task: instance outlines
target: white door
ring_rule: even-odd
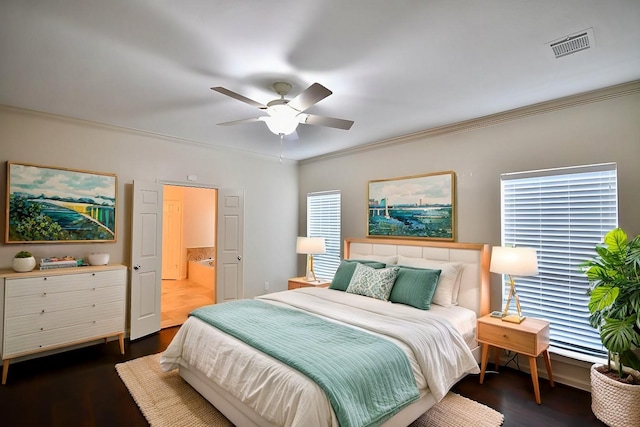
[[[163,185],[137,181],[133,181],[133,206],[131,256],[130,334],[130,339],[134,340],[160,330],[161,320],[161,284],[162,248]]]
[[[182,202],[179,200],[164,200],[163,207],[163,222],[162,245],[162,279],[176,280],[181,278],[181,271],[182,227]]]
[[[220,303],[243,298],[243,267],[242,263],[243,249],[243,223],[244,196],[242,190],[221,189],[218,193],[218,224],[216,268],[217,272],[216,301]]]

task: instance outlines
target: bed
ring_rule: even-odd
[[[489,246],[485,244],[402,240],[395,239],[351,238],[344,241],[344,260],[358,260],[356,271],[371,271],[361,266],[379,263],[385,267],[375,272],[404,270],[437,269],[445,274],[438,278],[436,292],[443,291],[438,296],[432,295],[434,301],[443,296],[450,299],[431,304],[428,310],[421,310],[410,305],[385,301],[336,289],[304,288],[264,295],[250,301],[260,308],[277,307],[296,315],[301,311],[305,321],[331,322],[333,329],[347,329],[347,333],[362,333],[398,347],[405,356],[417,389],[417,395],[404,402],[400,409],[372,424],[387,426],[407,426],[443,397],[459,379],[470,373],[477,373],[480,353],[475,334],[476,318],[489,312]],[[181,328],[161,358],[161,366],[165,371],[178,368],[181,376],[237,426],[339,426],[345,410],[335,403],[335,397],[309,378],[316,378],[302,370],[291,368],[277,356],[254,348],[237,338],[222,325],[213,327],[194,314]],[[277,322],[277,315],[261,317]],[[436,335],[430,336],[426,329],[436,329]],[[269,330],[280,330],[280,327],[269,326]],[[318,349],[318,354],[318,366],[322,365]],[[282,324],[282,334],[288,333]],[[315,338],[307,341],[314,344]]]

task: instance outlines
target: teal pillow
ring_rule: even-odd
[[[346,291],[358,263],[364,264],[377,269],[386,267],[384,263],[367,260],[343,260],[339,266],[335,274],[329,289],[333,289],[337,290]]]
[[[392,289],[389,299],[391,302],[409,305],[419,309],[426,310],[430,309],[430,305],[436,289],[441,270],[422,269],[406,267],[399,267],[399,269],[395,284]]]
[[[348,293],[352,293],[365,296],[370,297],[384,301],[388,301],[390,294],[395,283],[399,268],[397,267],[376,269],[363,264],[357,264],[350,283],[346,291]]]

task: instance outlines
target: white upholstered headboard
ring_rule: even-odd
[[[351,254],[387,256],[400,255],[415,258],[423,258],[442,261],[460,262],[464,264],[463,274],[458,297],[458,304],[475,311],[479,317],[490,312],[490,275],[489,271],[490,257],[490,248],[488,244],[408,240],[397,239],[361,238],[347,238],[344,242],[344,258],[349,259]]]

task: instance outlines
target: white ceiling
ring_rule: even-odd
[[[1,0],[0,5],[0,104],[40,111],[278,157],[281,143],[262,122],[220,127],[216,123],[265,115],[255,108],[210,90],[211,86],[222,86],[262,103],[277,98],[270,85],[283,79],[293,85],[290,98],[317,81],[334,93],[309,109],[310,113],[355,121],[350,131],[300,124],[297,141],[284,141],[284,157],[299,160],[612,85],[640,79],[640,0],[412,0],[35,0]],[[592,27],[596,47],[555,60],[547,43]]]

